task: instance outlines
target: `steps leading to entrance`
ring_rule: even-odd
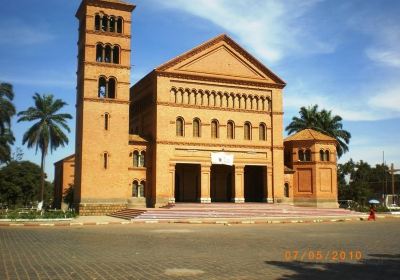
[[[147,212],[147,210],[135,209],[123,209],[125,210],[117,211],[107,216],[124,219],[130,220],[135,218],[146,212]]]
[[[242,204],[226,203],[213,203],[209,204],[191,203],[177,203],[177,204],[162,208],[134,209],[127,209],[111,214],[110,216],[129,220],[133,219],[138,220],[162,220],[216,218],[250,218],[261,217],[265,218],[286,217],[298,217],[302,218],[319,217],[327,217],[350,216],[358,215],[359,213],[343,209],[326,209],[306,207],[260,203],[246,203]]]

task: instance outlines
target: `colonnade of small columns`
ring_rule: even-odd
[[[262,111],[271,111],[271,101],[269,97],[261,96],[250,94],[231,93],[216,91],[202,90],[192,89],[172,88],[170,91],[171,98],[171,102],[178,104],[195,105],[201,106],[220,107],[239,109],[253,110]]]

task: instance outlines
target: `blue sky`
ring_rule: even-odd
[[[382,163],[382,151],[385,151],[386,162],[400,166],[400,46],[400,1],[394,0],[238,0],[137,0],[132,2],[138,6],[133,13],[132,32],[132,84],[158,65],[221,33],[226,33],[287,82],[284,92],[285,127],[302,106],[316,104],[344,117],[344,128],[352,133],[350,150],[340,161],[363,159],[371,164]],[[15,102],[18,112],[32,105],[32,93],[51,93],[69,103],[65,110],[75,116],[75,91],[77,59],[77,33],[78,23],[74,16],[81,0],[0,0],[2,15],[0,19],[0,81],[11,82],[14,86],[16,95]],[[61,148],[48,157],[46,170],[51,180],[53,177],[53,163],[74,152],[75,122],[71,121],[70,144],[65,148]],[[15,146],[22,147],[22,136],[29,124],[17,124],[14,119],[13,128],[16,138]],[[39,155],[35,155],[35,151],[24,148],[24,158],[39,163]]]

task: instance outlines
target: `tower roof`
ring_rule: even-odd
[[[310,141],[308,140],[315,141],[335,141],[336,143],[336,139],[332,137],[312,129],[304,129],[292,135],[291,135],[284,139],[284,142],[293,141]]]
[[[80,5],[75,16],[79,18],[83,11],[83,7],[89,5],[101,7],[118,9],[131,12],[135,9],[135,5],[129,2],[120,0],[82,0]]]

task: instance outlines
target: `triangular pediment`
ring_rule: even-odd
[[[166,72],[191,75],[230,79],[246,80],[284,85],[283,81],[226,35],[221,35],[173,59],[157,68],[155,70]]]

